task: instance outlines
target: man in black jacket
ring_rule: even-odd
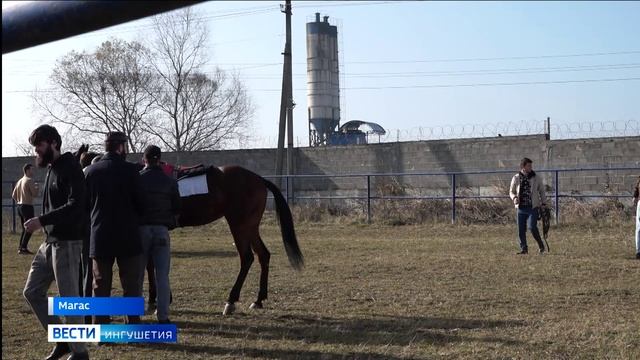
[[[125,134],[120,132],[112,132],[107,135],[105,142],[106,154],[97,162],[86,169],[86,182],[91,212],[90,257],[93,261],[93,288],[95,297],[111,297],[113,265],[117,260],[124,297],[142,297],[140,278],[142,255],[142,248],[138,229],[140,216],[143,210],[144,202],[140,184],[140,177],[135,164],[126,161],[127,138]],[[94,316],[94,324],[105,324],[110,322],[109,316]],[[140,316],[127,316],[127,323],[135,324],[140,322]]]
[[[42,168],[47,168],[41,216],[32,218],[24,223],[25,229],[31,233],[44,227],[46,237],[36,253],[23,292],[24,296],[45,330],[49,324],[60,324],[60,319],[56,316],[49,316],[47,294],[50,284],[55,280],[61,297],[79,297],[78,285],[80,270],[79,270],[82,248],[82,223],[76,220],[85,217],[85,186],[83,174],[79,164],[70,152],[61,154],[60,149],[62,141],[60,135],[53,126],[43,125],[34,130],[29,138],[30,144],[35,147],[37,165]],[[48,360],[58,359],[72,351],[69,360],[90,359],[85,343],[57,343]],[[82,324],[83,318],[79,316],[65,316],[66,324]]]
[[[141,181],[146,195],[145,212],[140,223],[140,235],[142,240],[144,259],[141,269],[140,285],[143,281],[145,266],[150,256],[153,261],[157,291],[157,318],[159,323],[169,323],[170,286],[169,282],[170,260],[170,239],[168,230],[176,227],[176,217],[179,213],[180,199],[177,182],[172,178],[166,175],[159,165],[161,150],[157,146],[151,145],[145,149],[143,159],[146,166],[141,172]],[[155,299],[149,299],[150,303]]]
[[[84,297],[93,297],[93,280],[92,259],[89,257],[90,243],[91,223],[89,203],[89,197],[87,196],[85,201],[87,212],[86,210],[86,215],[83,220],[83,247],[81,259],[81,277],[79,280],[80,295]],[[93,321],[92,316],[88,315],[85,318],[85,324],[92,324]],[[89,166],[87,166],[82,169],[85,175]]]

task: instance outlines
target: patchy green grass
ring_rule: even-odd
[[[197,359],[230,358],[406,359],[413,358],[640,359],[640,261],[633,259],[633,224],[570,226],[552,229],[550,242],[552,253],[545,255],[515,256],[517,249],[514,226],[398,226],[331,224],[299,224],[297,230],[306,262],[306,269],[298,274],[289,267],[277,227],[270,221],[262,229],[263,237],[271,252],[270,297],[265,310],[252,311],[247,308],[257,294],[259,266],[255,263],[246,282],[236,314],[230,317],[221,316],[224,303],[239,268],[239,262],[224,221],[211,226],[174,231],[171,281],[174,295],[171,317],[179,326],[179,343],[157,345],[145,344],[90,346],[91,359]],[[42,329],[21,295],[31,258],[16,255],[17,236],[7,234],[3,237],[2,274],[2,351],[4,359],[43,359],[51,348]],[[43,235],[36,235],[30,245],[33,250]]]

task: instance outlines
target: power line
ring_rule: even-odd
[[[424,72],[420,71],[406,72],[374,72],[348,73],[342,72],[341,75],[352,78],[388,78],[446,76],[487,75],[516,74],[536,73],[559,72],[596,71],[610,70],[633,69],[640,67],[640,63],[623,63],[621,64],[609,64],[557,67],[510,68],[496,69],[464,70],[440,71],[432,71]],[[276,79],[280,79],[282,74],[266,74],[264,75],[252,74],[242,76],[243,79],[255,79],[259,80]],[[49,74],[49,72],[35,72],[27,70],[13,71],[6,75],[35,76],[39,76]],[[274,65],[281,65],[281,63],[268,63],[270,64],[241,67],[233,70],[244,70],[248,69],[266,67]],[[305,77],[308,75],[303,73],[293,74],[297,77]],[[208,64],[202,67],[220,67],[216,64]],[[208,71],[200,71],[206,74],[212,74]]]
[[[456,62],[479,61],[508,60],[542,59],[553,58],[585,57],[590,57],[612,55],[621,55],[640,54],[640,50],[633,50],[629,51],[609,52],[584,53],[576,54],[548,55],[517,56],[503,57],[479,58],[467,58],[433,59],[400,60],[383,60],[361,61],[347,61],[346,64],[384,64],[389,63],[393,64],[398,63],[422,63],[445,62]],[[259,65],[265,63],[235,63],[238,65]],[[308,64],[306,62],[297,62],[296,65]]]
[[[249,8],[242,10],[236,10],[225,13],[217,13],[193,18],[194,22],[200,23],[209,20],[217,19],[218,20],[224,20],[242,16],[255,15],[279,10],[279,6],[269,6],[267,7]],[[112,36],[115,34],[129,33],[129,32],[153,29],[155,25],[151,22],[150,24],[130,26],[126,28],[116,29],[110,31],[94,32],[82,35],[82,37],[105,36]],[[170,22],[172,25],[183,21],[178,19]]]
[[[326,7],[334,7],[357,6],[362,6],[383,5],[405,3],[409,1],[375,1],[369,2],[353,1],[349,1],[345,3],[341,4],[335,4],[329,1],[330,2],[325,2],[316,4],[306,3],[303,5],[296,5],[293,9],[305,8]]]
[[[233,10],[226,12],[216,12],[212,14],[193,18],[194,22],[201,22],[211,20],[223,20],[246,16],[278,11],[280,10],[279,6],[275,5],[270,6],[246,8],[244,9]],[[137,31],[152,29],[155,25],[153,24],[146,24],[144,25],[135,25],[109,31],[98,31],[80,35],[81,37],[110,36]],[[394,4],[400,3],[404,1],[379,1],[375,2],[350,2],[339,4],[326,3],[298,5],[293,8],[325,7],[361,6],[363,6]],[[175,23],[182,22],[178,18],[170,23]]]
[[[600,82],[632,81],[636,80],[640,80],[640,76],[636,78],[626,78],[604,79],[595,79],[573,80],[549,81],[525,82],[499,83],[486,83],[464,84],[454,84],[432,85],[395,86],[379,87],[357,87],[347,88],[350,90],[367,90],[390,89],[426,88],[438,88],[461,87],[473,87],[496,86],[532,85],[553,84],[583,83]]]
[[[391,63],[389,64],[402,63],[423,63],[446,62],[456,62],[479,61],[508,60],[542,59],[553,58],[585,57],[590,57],[612,55],[621,55],[640,54],[640,50],[634,50],[632,51],[606,52],[573,54],[555,55],[544,55],[522,56],[501,57],[483,58],[461,58],[439,59],[428,59],[406,60],[392,60],[352,61],[345,62],[345,64],[384,64]],[[259,65],[265,63],[235,63],[235,65]],[[303,65],[308,64],[305,62],[296,62],[295,65]]]
[[[384,73],[369,72],[367,73],[341,73],[341,75],[350,78],[394,78],[435,77],[458,76],[493,75],[516,74],[541,73],[562,72],[598,71],[632,69],[640,68],[640,63],[627,64],[577,67],[514,69],[490,70],[451,71],[431,72],[406,72]],[[278,79],[277,75],[249,75],[241,77],[244,79],[255,79],[259,80]],[[307,74],[298,73],[293,75],[297,77],[307,77]]]
[[[442,74],[460,73],[464,74],[490,72],[506,72],[529,71],[538,71],[561,70],[586,70],[611,67],[626,67],[639,66],[640,63],[619,63],[615,64],[604,64],[584,65],[574,66],[552,67],[540,67],[518,68],[485,69],[467,70],[440,71],[420,72],[381,72],[359,73],[350,73],[350,75],[363,75],[378,74],[389,75],[412,74],[433,74],[437,75]]]
[[[273,38],[277,37],[280,38],[285,35],[281,33],[264,36],[240,39],[238,40],[217,42],[205,45],[202,47],[209,49],[221,45],[242,43],[253,42],[266,41],[264,40]],[[17,62],[21,65],[26,62],[33,63],[50,63],[55,62],[61,58],[67,55],[66,53],[55,58],[15,58],[3,59],[3,62]],[[263,65],[253,65],[246,68],[265,67],[263,66],[281,65],[281,63],[266,63]],[[88,57],[95,56],[91,53],[84,54],[78,53],[77,56]],[[206,64],[202,66],[218,66],[218,64]]]
[[[409,60],[370,61],[353,61],[349,64],[377,64],[386,63],[390,64],[405,63],[420,63],[443,62],[456,62],[479,61],[508,60],[538,59],[553,58],[584,57],[613,55],[640,54],[640,51],[624,51],[622,52],[611,52],[589,53],[576,54],[556,55],[517,56],[507,57],[476,58],[464,58],[442,59]]]
[[[260,14],[279,10],[278,6],[271,5],[266,7],[256,7],[229,11],[227,12],[217,12],[214,14],[197,17],[193,16],[192,20],[197,23],[215,19],[220,20],[224,20],[244,16]],[[109,30],[98,30],[76,36],[77,38],[98,37],[108,37],[121,34],[133,32],[139,32],[143,30],[152,30],[155,26],[149,19],[147,24],[139,25],[122,26],[122,27]],[[168,22],[171,24],[176,24],[181,22],[184,20],[178,19]]]
[[[544,59],[551,58],[587,57],[591,57],[611,55],[621,55],[640,54],[640,50],[629,50],[631,51],[607,52],[586,53],[576,54],[552,55],[515,56],[507,57],[479,58],[461,58],[441,59],[395,60],[388,61],[386,60],[359,61],[349,61],[343,63],[352,65],[357,64],[365,64],[410,63],[458,62],[479,61],[506,60]],[[249,62],[236,62],[232,63],[219,63],[216,65],[233,65],[231,66],[259,65],[270,66],[281,65],[281,63]],[[20,62],[27,61],[38,62],[47,60],[17,58],[2,60],[4,61],[15,61]],[[295,65],[306,65],[306,62],[296,62]]]
[[[447,84],[425,85],[390,86],[353,87],[347,87],[346,90],[374,90],[397,89],[437,88],[469,87],[505,86],[528,85],[560,84],[579,83],[607,82],[628,81],[640,80],[640,76],[636,78],[624,78],[602,79],[567,80],[553,81],[520,82],[502,83],[483,83],[461,84]],[[278,89],[255,89],[255,91],[278,91]],[[299,88],[294,90],[298,91],[306,91],[307,89]]]
[[[542,81],[526,82],[494,83],[483,83],[461,84],[446,84],[424,85],[390,86],[353,87],[345,87],[346,90],[373,90],[396,89],[438,88],[471,87],[504,86],[529,85],[561,84],[580,83],[608,82],[629,81],[635,81],[640,80],[640,77],[633,77],[631,78],[590,79],[576,80]],[[34,90],[13,90],[5,91],[5,93],[46,93],[55,92],[59,90],[48,88],[50,89]],[[282,89],[246,89],[249,91],[278,92]],[[299,88],[294,91],[306,91],[306,88]]]

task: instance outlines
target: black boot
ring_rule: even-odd
[[[67,342],[60,342],[55,344],[56,345],[53,350],[50,354],[45,360],[57,360],[63,356],[71,352],[71,350]]]

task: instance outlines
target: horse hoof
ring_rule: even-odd
[[[262,304],[260,303],[255,302],[251,304],[249,308],[253,310],[258,309],[262,309],[264,308]]]
[[[222,314],[225,316],[233,314],[233,313],[235,310],[235,305],[230,303],[226,303]]]

